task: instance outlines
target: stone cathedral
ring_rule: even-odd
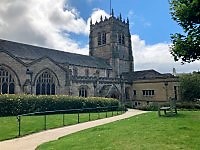
[[[112,11],[110,18],[100,18],[100,22],[93,23],[92,19],[90,24],[89,47],[89,56],[60,51],[52,49],[34,46],[0,39],[0,94],[24,94],[47,95],[53,95],[57,94],[87,97],[93,96],[118,98],[121,101],[136,107],[146,105],[148,105],[153,102],[165,102],[172,98],[179,99],[178,89],[179,83],[177,78],[171,74],[162,74],[154,70],[150,70],[134,71],[134,65],[131,42],[131,36],[129,28],[129,20],[122,20],[121,14],[119,17],[115,17]]]

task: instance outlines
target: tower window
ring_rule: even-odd
[[[121,33],[122,34],[117,34],[118,43],[121,45],[125,45],[125,35]]]
[[[98,46],[103,45],[107,44],[106,43],[106,33],[105,32],[101,33],[99,31],[98,36]]]

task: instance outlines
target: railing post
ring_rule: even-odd
[[[78,112],[78,123],[80,123],[80,118],[79,109]]]
[[[106,109],[106,118],[108,117],[108,113],[107,115],[108,109]]]
[[[65,126],[65,115],[64,117],[65,114],[63,112],[63,118],[62,116],[63,122],[63,126]]]
[[[100,109],[98,108],[97,107],[98,111],[98,119],[100,119]]]
[[[113,105],[111,109],[112,111],[112,118],[113,116]]]
[[[89,108],[89,121],[91,121],[91,117],[90,110]]]
[[[18,136],[22,135],[21,134],[21,116],[17,116],[18,126]]]
[[[46,113],[44,116],[44,130],[46,130]]]

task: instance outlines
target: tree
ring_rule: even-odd
[[[180,76],[180,80],[181,92],[182,99],[188,101],[194,101],[196,99],[200,99],[200,74],[199,72],[195,72],[192,74],[187,74]]]
[[[171,16],[172,14],[172,19],[176,21],[183,29],[184,33],[184,35],[177,33],[171,35],[172,45],[170,49],[170,52],[173,56],[175,61],[181,60],[182,62],[183,63],[188,62],[188,63],[192,62],[196,60],[200,60],[200,0],[169,0],[170,6]]]

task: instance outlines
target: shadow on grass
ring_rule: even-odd
[[[186,118],[187,115],[180,112],[179,114],[179,112],[176,114],[170,112],[165,115],[161,115],[160,117],[167,118]]]

